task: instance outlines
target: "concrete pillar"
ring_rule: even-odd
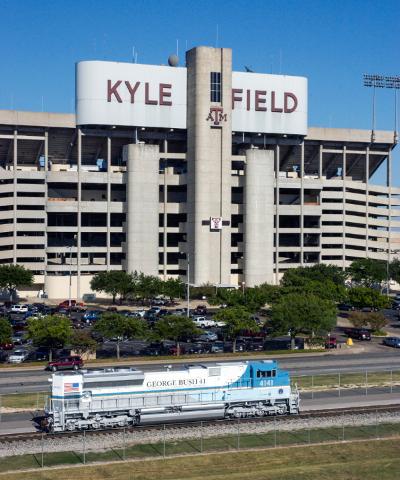
[[[126,250],[126,268],[128,272],[138,271],[145,274],[158,276],[159,216],[159,145],[131,144],[124,146],[123,154],[127,165],[127,187]]]
[[[164,182],[163,186],[164,190],[163,213],[163,281],[167,280],[167,225],[168,221],[167,218],[168,196],[168,183],[167,178],[168,170],[167,165],[168,163],[166,157],[165,160],[164,173],[163,178]],[[168,153],[168,143],[167,139],[164,139],[163,146],[163,153]]]
[[[275,148],[275,179],[276,183],[275,194],[275,253],[276,260],[275,261],[275,284],[279,285],[280,281],[279,274],[279,254],[280,228],[279,224],[280,218],[280,208],[279,204],[280,194],[280,179],[279,175],[280,167],[280,147],[278,143]]]
[[[274,226],[274,152],[270,150],[254,150],[246,150],[245,184],[244,199],[244,274],[246,286],[252,287],[266,282],[272,284],[274,280],[273,246]]]
[[[206,283],[219,284],[231,284],[231,174],[232,140],[231,114],[232,62],[230,49],[199,47],[187,52],[186,60],[187,68],[187,162],[188,166],[187,201],[188,253],[190,257],[190,282],[199,285]],[[221,101],[211,101],[211,72],[221,73]],[[210,217],[222,217],[223,225],[221,230],[210,230]],[[218,112],[212,111],[211,108],[219,108]]]
[[[111,138],[109,135],[107,138],[107,203],[106,224],[107,228],[106,239],[107,250],[106,257],[106,262],[107,270],[110,270],[110,259],[111,239],[110,234],[111,236],[111,200],[112,202],[111,193]]]
[[[15,265],[17,262],[17,175],[18,153],[18,134],[17,130],[14,130],[13,149],[13,264]]]
[[[82,232],[81,225],[81,217],[82,185],[81,175],[82,155],[82,130],[78,127],[77,146],[77,199],[78,197],[77,206],[77,238],[76,242],[77,268],[76,272],[77,278],[77,283],[76,296],[77,300],[81,298],[81,286],[80,282],[81,270],[81,236]]]

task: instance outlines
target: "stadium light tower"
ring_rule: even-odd
[[[375,98],[376,88],[394,89],[394,142],[396,145],[398,141],[397,118],[397,90],[400,89],[400,76],[386,76],[374,74],[363,74],[364,82],[364,86],[373,88],[372,120],[372,128],[371,141],[374,142],[375,140]]]

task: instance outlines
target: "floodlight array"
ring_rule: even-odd
[[[364,74],[364,86],[378,88],[389,88],[400,89],[400,76],[388,76],[369,74]]]

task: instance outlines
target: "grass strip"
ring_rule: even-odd
[[[400,439],[328,445],[307,446],[293,449],[274,449],[239,452],[220,453],[213,455],[187,456],[148,461],[124,462],[70,468],[65,467],[54,470],[40,470],[16,473],[9,473],[2,470],[0,477],[9,480],[71,480],[86,480],[90,478],[98,480],[148,480],[156,478],[158,480],[200,480],[207,476],[207,480],[292,480],[297,477],[309,480],[341,480],[346,478],[354,480],[391,480],[396,477]]]

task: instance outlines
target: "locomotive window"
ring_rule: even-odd
[[[276,370],[266,371],[262,371],[258,370],[257,373],[257,378],[267,378],[276,377]]]

